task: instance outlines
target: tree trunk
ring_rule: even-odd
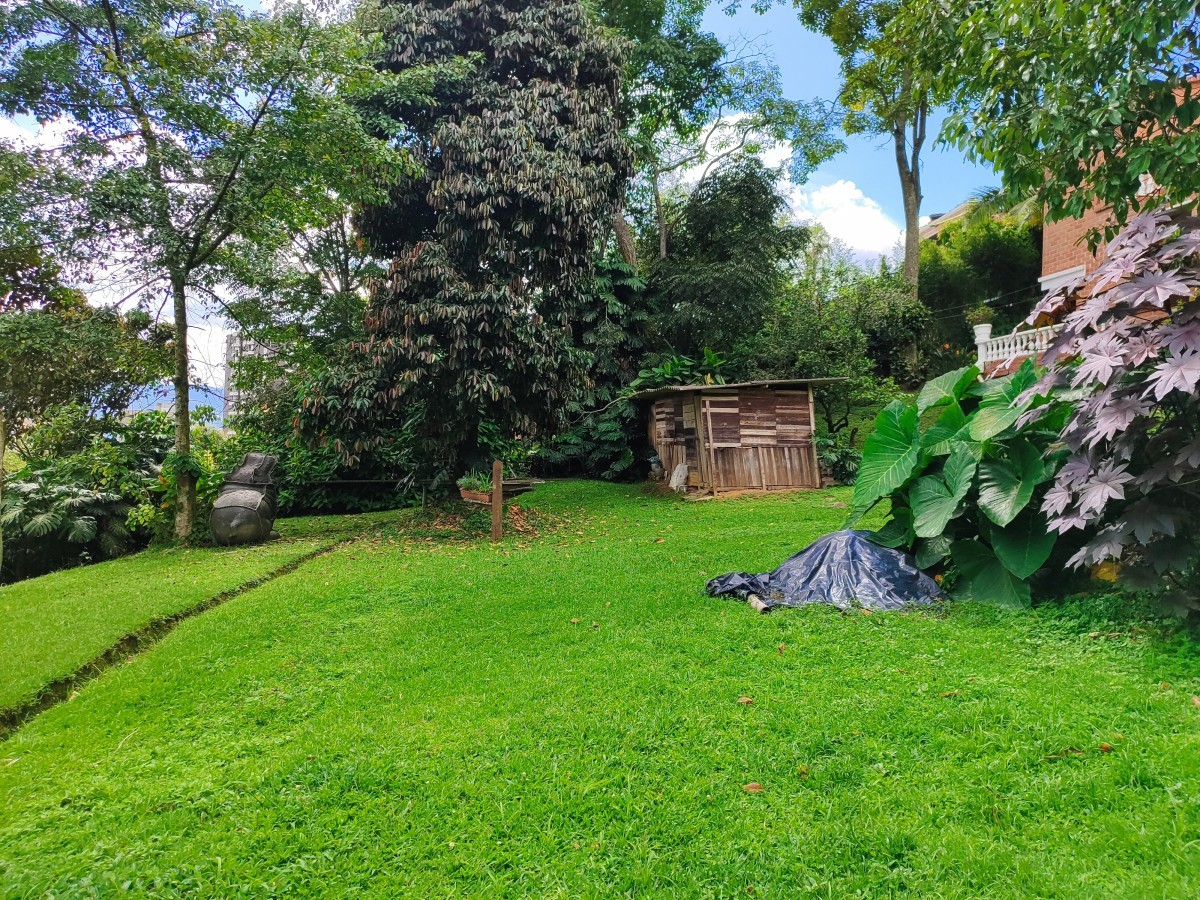
[[[905,220],[905,235],[903,273],[906,280],[912,287],[915,293],[918,285],[919,273],[919,258],[920,242],[919,229],[920,209],[922,200],[919,181],[919,172],[900,173]]]
[[[665,212],[660,191],[657,171],[651,176],[659,241],[659,260],[667,259],[667,234]]]
[[[195,522],[196,488],[194,476],[187,468],[190,461],[190,404],[188,332],[186,293],[182,278],[172,278],[172,286],[175,326],[175,367],[174,378],[175,430],[174,453],[180,466],[177,472],[175,518],[175,538],[184,539],[191,535]]]
[[[624,214],[624,208],[623,204],[614,212],[613,225],[618,247],[624,262],[633,269],[637,269],[638,261],[637,252],[631,230]]]
[[[905,218],[905,242],[903,274],[916,295],[919,275],[919,250],[920,246],[919,223],[922,198],[920,175],[920,156],[925,138],[928,113],[928,97],[924,96],[908,111],[900,111],[892,123],[892,131],[897,168],[902,190]],[[904,83],[904,93],[908,92],[911,81],[906,75]]]

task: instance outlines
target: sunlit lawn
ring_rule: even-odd
[[[296,894],[605,896],[628,894],[799,896],[1200,896],[1200,653],[1184,637],[1162,638],[1084,611],[1013,613],[977,607],[869,616],[818,608],[757,615],[741,603],[704,597],[704,580],[731,569],[764,570],[843,520],[845,491],[690,504],[649,495],[639,487],[554,482],[527,499],[544,512],[542,535],[447,544],[397,532],[360,539],[184,623],[151,651],[93,681],[74,700],[43,713],[0,746],[0,894],[110,894],[124,886],[156,895]],[[79,571],[81,597],[100,607],[113,599],[101,567]]]

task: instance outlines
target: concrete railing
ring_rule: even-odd
[[[977,364],[981,370],[988,363],[999,362],[1032,356],[1036,357],[1046,350],[1054,336],[1060,329],[1060,324],[1020,331],[995,337],[990,337],[990,326],[976,326]]]

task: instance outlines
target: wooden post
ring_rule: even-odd
[[[491,507],[492,514],[491,529],[491,541],[497,541],[501,539],[503,531],[503,463],[499,460],[493,461],[492,476]]]

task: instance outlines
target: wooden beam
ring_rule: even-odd
[[[499,541],[503,533],[503,462],[499,460],[493,461],[492,476],[491,507],[492,516],[491,523],[491,541]]]
[[[711,487],[713,475],[709,462],[707,452],[707,430],[704,423],[701,394],[697,393],[692,395],[693,411],[696,425],[697,459],[701,482],[701,487]]]

